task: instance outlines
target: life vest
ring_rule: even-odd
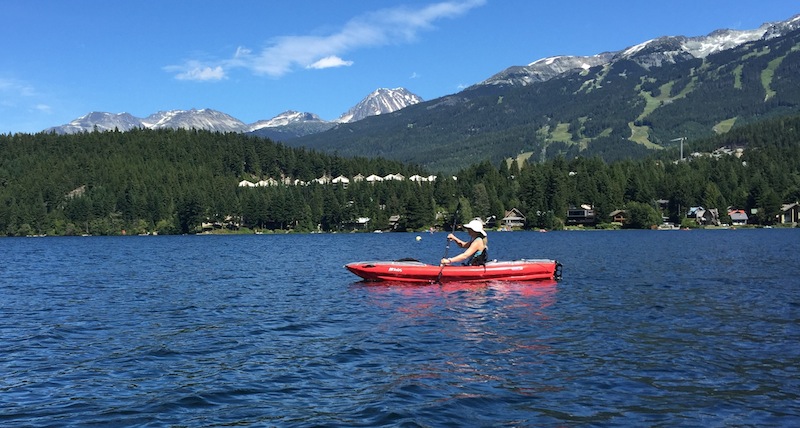
[[[465,265],[472,266],[481,266],[485,265],[488,259],[488,245],[484,240],[484,249],[478,251],[471,256],[465,263]],[[486,240],[487,238],[476,237],[475,239],[482,239]],[[472,241],[469,245],[471,246]]]

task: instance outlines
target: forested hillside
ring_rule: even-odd
[[[598,156],[608,161],[645,156],[676,144],[670,140],[681,137],[696,139],[709,137],[752,122],[800,112],[800,30],[782,37],[753,42],[708,56],[646,68],[632,60],[620,59],[605,65],[568,73],[553,79],[524,86],[477,85],[455,94],[405,108],[397,112],[342,125],[325,132],[286,141],[290,145],[350,155],[379,156],[452,172],[469,164],[487,160],[493,163],[525,153],[540,161],[562,156],[566,158]]]
[[[420,170],[392,161],[361,158],[345,158],[285,147],[267,140],[235,133],[214,133],[207,131],[137,129],[126,132],[98,132],[69,135],[58,135],[49,133],[0,135],[0,231],[7,235],[50,234],[98,234],[141,233],[157,230],[161,233],[191,233],[203,221],[223,221],[230,216],[245,216],[249,227],[264,226],[267,220],[286,226],[294,219],[306,219],[301,226],[308,230],[321,218],[323,200],[330,188],[315,185],[306,188],[284,187],[271,191],[240,189],[236,185],[242,179],[255,180],[287,177],[309,181],[327,174],[339,175],[403,173],[407,176]]]
[[[235,224],[242,230],[338,231],[358,228],[358,218],[369,218],[367,229],[389,229],[391,216],[400,216],[397,230],[418,230],[432,226],[448,226],[458,206],[459,222],[474,216],[503,218],[505,211],[515,207],[526,214],[529,228],[559,228],[570,205],[593,204],[602,222],[616,209],[629,209],[632,227],[648,227],[661,221],[655,200],[669,200],[665,213],[677,223],[684,217],[687,207],[698,205],[723,211],[729,206],[746,210],[759,209],[752,221],[771,225],[783,202],[800,201],[800,116],[789,116],[752,124],[721,136],[687,143],[686,152],[709,152],[721,146],[743,149],[743,156],[695,157],[679,163],[677,148],[663,151],[656,157],[607,163],[597,157],[560,158],[522,165],[483,161],[467,167],[453,176],[440,174],[434,182],[393,181],[376,183],[352,182],[347,187],[333,184],[280,185],[269,187],[239,187],[239,181],[286,177],[309,182],[318,177],[401,174],[407,178],[414,174],[426,175],[430,172],[384,159],[346,158],[286,147],[267,140],[242,135],[180,130],[138,130],[127,132],[97,132],[72,135],[38,134],[0,135],[0,231],[8,236],[94,234],[197,233],[202,223]]]

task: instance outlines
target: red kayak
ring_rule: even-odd
[[[442,282],[515,281],[557,280],[561,278],[561,264],[554,260],[544,259],[526,260],[528,259],[513,261],[496,261],[488,262],[483,266],[470,266],[452,265],[442,266],[426,264],[416,260],[382,261],[366,261],[350,263],[344,266],[350,271],[367,281],[425,282],[430,283]]]

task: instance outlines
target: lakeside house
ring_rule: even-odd
[[[388,220],[390,228],[390,230],[396,230],[399,226],[401,216],[399,215],[391,215]]]
[[[525,226],[526,220],[525,216],[517,208],[513,208],[510,210],[505,212],[505,214],[501,221],[504,227],[510,229],[515,227],[520,228]]]
[[[351,221],[343,223],[344,227],[349,228],[353,230],[368,230],[371,218],[367,217],[359,217]]]
[[[719,212],[717,208],[706,209],[700,206],[695,207],[690,207],[687,213],[686,218],[694,218],[697,224],[701,226],[711,225],[718,226],[721,224],[719,220]]]
[[[627,214],[626,210],[614,210],[609,214],[609,218],[610,216],[612,222],[623,224],[627,221]]]
[[[748,221],[748,217],[744,209],[729,209],[728,214],[731,219],[731,224],[735,226],[746,225]]]
[[[578,225],[594,225],[596,222],[596,214],[593,206],[588,204],[584,204],[579,206],[572,206],[567,210],[566,224],[571,226]]]
[[[791,203],[783,204],[781,208],[781,212],[778,217],[779,223],[786,224],[791,224],[796,227],[800,220],[800,203],[795,202]]]
[[[340,175],[330,181],[332,182],[330,183],[341,185],[345,188],[347,188],[350,182],[348,178],[341,175]]]

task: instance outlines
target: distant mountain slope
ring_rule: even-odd
[[[672,140],[678,137],[696,138],[726,131],[731,127],[766,117],[800,112],[800,20],[798,16],[785,22],[768,24],[753,32],[717,31],[704,38],[666,37],[649,41],[618,52],[601,54],[593,57],[557,57],[534,62],[527,67],[513,67],[459,93],[417,104],[394,113],[338,126],[323,133],[290,140],[287,144],[337,152],[342,155],[378,156],[419,164],[431,169],[452,169],[484,160],[496,161],[524,153],[539,161],[557,156],[597,155],[609,160],[641,155],[675,144]]]
[[[255,135],[271,139],[275,141],[282,141],[306,135],[322,132],[335,126],[335,123],[323,120],[315,114],[292,111],[287,111],[269,120],[259,121],[250,125],[249,132]]]
[[[47,129],[45,132],[55,132],[61,134],[70,134],[82,132],[90,132],[95,129],[99,131],[104,131],[117,129],[121,131],[127,131],[134,128],[142,127],[142,120],[127,113],[121,113],[117,114],[102,112],[92,112],[74,120],[67,124]]]

